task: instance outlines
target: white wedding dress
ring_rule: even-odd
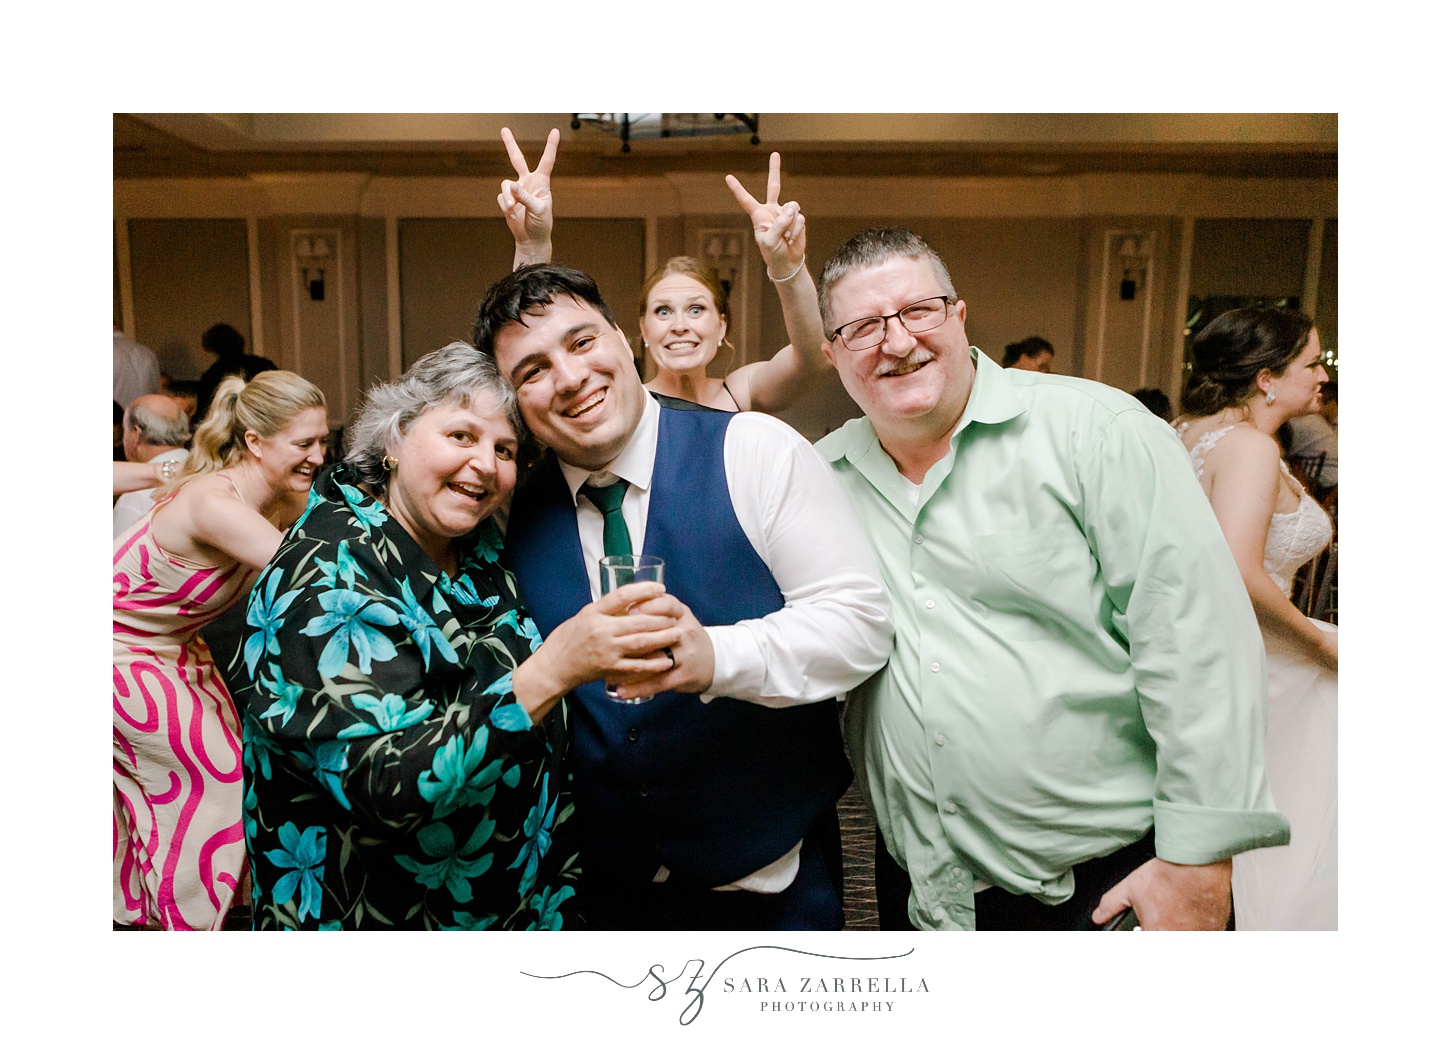
[[[1290,820],[1291,845],[1252,851],[1233,857],[1233,894],[1236,930],[1333,930],[1337,929],[1338,813],[1337,746],[1337,677],[1276,636],[1265,634],[1269,694],[1264,764],[1276,808]],[[1265,548],[1265,571],[1289,598],[1296,571],[1328,545],[1334,532],[1327,513],[1291,478],[1301,497],[1294,512],[1272,515]],[[1197,474],[1202,477],[1204,459],[1228,428],[1204,435],[1189,452]],[[1321,629],[1334,630],[1334,625],[1312,620]]]

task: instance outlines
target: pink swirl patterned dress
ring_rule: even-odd
[[[226,567],[201,567],[170,557],[151,536],[156,508],[114,541],[113,706],[114,812],[113,867],[113,918],[119,923],[176,930],[219,930],[242,878],[246,860],[242,820],[242,751],[239,722],[233,703],[199,632],[249,591],[257,574],[238,562]]]

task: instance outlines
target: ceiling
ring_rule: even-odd
[[[498,130],[508,125],[532,162],[551,126],[564,136],[555,175],[601,177],[737,170],[774,150],[782,152],[786,168],[796,175],[1057,177],[1093,173],[1189,173],[1229,177],[1336,178],[1338,165],[1338,120],[1335,114],[760,114],[760,143],[752,146],[748,134],[632,140],[626,154],[618,137],[588,123],[573,131],[568,114],[117,114],[113,114],[113,174],[115,178],[222,178],[281,172],[359,172],[382,176],[503,177],[511,170]]]

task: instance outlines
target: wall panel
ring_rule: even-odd
[[[227,322],[241,332],[250,345],[250,294],[246,222],[240,219],[131,219],[128,226],[136,339],[156,350],[163,372],[177,379],[196,379],[215,360],[200,347],[201,334],[214,323]]]
[[[469,340],[475,309],[488,287],[511,270],[514,245],[502,220],[413,218],[398,221],[404,368],[421,356],[456,339]],[[554,259],[587,272],[597,281],[605,300],[633,343],[636,334],[635,303],[642,282],[645,248],[643,219],[560,219],[555,220]]]

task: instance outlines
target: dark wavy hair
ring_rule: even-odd
[[[1055,355],[1054,346],[1048,341],[1040,336],[1033,335],[1005,347],[1002,363],[1003,368],[1010,368],[1023,356],[1035,357],[1044,352],[1050,355]]]
[[[478,307],[472,333],[473,346],[493,359],[495,338],[502,328],[512,323],[524,323],[523,316],[532,311],[545,308],[559,296],[570,296],[581,304],[594,307],[611,327],[618,325],[594,280],[579,270],[555,264],[536,264],[521,267],[491,286]]]
[[[1192,368],[1183,397],[1184,411],[1193,416],[1209,416],[1229,407],[1243,405],[1255,396],[1258,373],[1267,370],[1278,378],[1304,348],[1313,328],[1312,319],[1298,311],[1267,307],[1249,307],[1225,312],[1208,324],[1195,338],[1190,348]]]

